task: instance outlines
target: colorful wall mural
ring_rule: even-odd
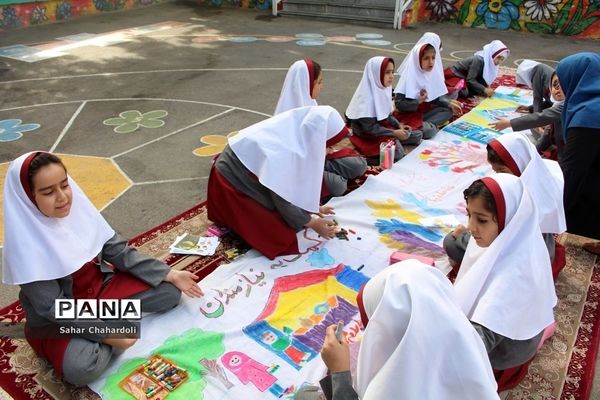
[[[414,0],[413,9],[408,18],[409,23],[422,22],[427,20],[446,21],[452,21],[464,26],[482,28],[552,34],[561,34],[592,39],[600,39],[600,0]]]
[[[66,20],[75,17],[94,14],[100,12],[130,9],[155,3],[161,0],[52,0],[41,2],[25,2],[28,0],[0,0],[0,30],[10,30],[51,22]]]
[[[470,27],[506,30],[526,31],[536,33],[561,34],[583,38],[600,39],[600,0],[414,0],[412,7],[407,13],[404,19],[405,23],[412,24],[429,20],[450,21]],[[27,2],[30,0],[0,0],[0,31],[21,28],[32,25],[64,20],[75,17],[108,11],[131,9],[165,0],[52,0],[41,2]],[[198,0],[217,7],[225,5],[266,10],[271,9],[271,0]]]

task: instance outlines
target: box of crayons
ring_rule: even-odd
[[[119,385],[123,390],[132,395],[135,399],[142,400],[148,399],[157,400],[163,400],[169,393],[173,391],[189,378],[186,370],[179,367],[171,361],[158,355],[154,355],[121,381]]]

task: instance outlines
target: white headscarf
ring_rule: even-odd
[[[499,55],[503,55],[506,59],[510,53],[509,49],[499,40],[495,40],[485,45],[482,49],[474,54],[480,56],[484,59],[484,64],[483,77],[487,84],[491,85],[496,78],[498,74],[499,67],[495,65],[493,59]]]
[[[400,79],[395,89],[395,93],[400,93],[411,99],[419,99],[421,89],[427,89],[427,101],[432,101],[443,95],[447,94],[447,89],[445,82],[443,67],[441,59],[441,55],[439,46],[441,42],[438,35],[428,32],[417,43],[406,57],[399,69],[397,71],[400,75]],[[423,71],[420,65],[421,51],[427,45],[433,46],[436,56],[433,70],[428,72]]]
[[[516,83],[526,85],[527,87],[532,88],[532,71],[534,67],[540,64],[539,62],[533,60],[525,59],[518,66],[517,70]]]
[[[361,400],[401,399],[406,400],[433,400],[446,399],[479,400],[498,399],[496,384],[486,350],[481,339],[458,305],[452,286],[448,280],[439,270],[414,260],[408,260],[390,266],[378,274],[367,283],[362,291],[362,301],[366,315],[369,319],[363,337],[358,358],[357,381],[357,392]]]
[[[244,165],[257,176],[261,184],[296,206],[310,212],[318,212],[327,140],[339,133],[344,127],[344,121],[337,111],[329,106],[311,106],[292,109],[260,122],[242,130],[235,136],[229,139],[230,147]]]
[[[369,59],[365,66],[362,78],[346,110],[346,115],[349,119],[370,118],[374,117],[378,120],[382,120],[387,118],[393,110],[392,99],[392,88],[384,86],[381,80],[382,72],[382,65],[385,60],[390,60],[386,57],[378,56]]]
[[[2,262],[3,268],[3,283],[15,285],[62,278],[76,271],[99,254],[103,246],[115,233],[102,216],[70,176],[67,178],[73,194],[72,203],[69,215],[63,218],[46,217],[29,198],[21,182],[20,174],[23,164],[36,151],[20,156],[10,164],[6,176],[4,190],[4,224],[5,236]]]
[[[499,228],[504,225],[496,239],[486,248],[480,248],[472,237],[469,242],[454,286],[462,309],[470,320],[484,326],[496,333],[514,340],[528,340],[537,335],[554,321],[553,308],[557,303],[549,256],[538,225],[531,222],[531,217],[537,212],[531,197],[518,177],[508,174],[500,173],[482,180],[494,196],[498,213]]]
[[[436,33],[430,32],[425,32],[421,37],[415,44],[415,46],[425,43],[432,44],[437,52],[435,57],[441,57],[442,43],[440,37]],[[400,76],[410,58],[406,57],[404,59],[398,68],[397,72]],[[440,58],[440,64],[441,60]],[[397,92],[397,90],[394,91]]]
[[[509,133],[489,142],[489,146],[494,150],[509,168],[513,174],[520,177],[535,203],[538,213],[541,232],[546,233],[561,233],[566,231],[566,222],[563,203],[564,179],[561,169],[556,161],[542,159],[533,145],[525,136],[519,133]]]
[[[308,62],[312,65],[312,60],[309,59],[305,60],[297,60],[288,70],[281,92],[274,114],[275,115],[293,108],[308,106],[314,106],[318,105],[316,100],[311,98],[311,84],[319,77],[313,77],[313,81],[311,81]]]

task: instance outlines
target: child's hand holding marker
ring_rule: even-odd
[[[350,370],[350,354],[348,344],[341,333],[343,328],[343,320],[337,323],[339,324],[331,325],[327,328],[324,343],[321,352],[322,359],[323,359],[331,374]],[[342,328],[339,327],[341,323]]]

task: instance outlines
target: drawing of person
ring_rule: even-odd
[[[236,351],[232,351],[224,354],[221,358],[223,365],[229,370],[245,385],[252,383],[259,391],[264,392],[268,389],[273,394],[278,397],[285,393],[285,389],[277,384],[277,378],[268,371],[268,367],[251,358],[247,355],[241,352]]]
[[[273,332],[268,330],[261,333],[261,341],[268,345],[276,351],[285,353],[292,361],[301,366],[309,355],[293,346],[292,339],[287,337],[279,337]]]

